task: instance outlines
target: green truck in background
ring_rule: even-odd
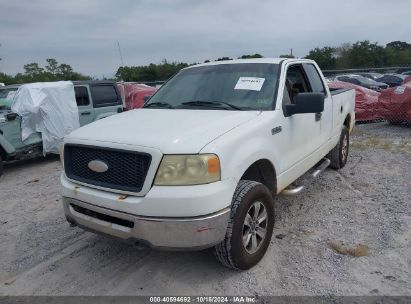
[[[3,162],[28,159],[38,157],[43,155],[42,137],[40,133],[32,133],[26,140],[22,141],[21,122],[21,118],[18,114],[11,112],[11,105],[13,96],[18,89],[20,85],[0,86],[0,176],[3,172]],[[80,127],[92,122],[123,111],[123,102],[114,82],[106,81],[81,81],[77,82],[73,82],[74,86],[75,96],[78,108]]]

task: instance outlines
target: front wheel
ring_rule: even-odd
[[[245,180],[241,180],[236,188],[231,207],[231,215],[227,230],[225,239],[215,247],[215,257],[224,265],[234,269],[245,270],[250,268],[257,264],[263,257],[270,243],[274,224],[274,212],[272,195],[266,186],[257,182]]]
[[[342,130],[338,144],[332,149],[328,155],[329,160],[330,158],[331,164],[330,162],[330,167],[334,169],[340,169],[344,167],[347,162],[349,150],[349,134],[348,130],[346,126],[344,126]]]

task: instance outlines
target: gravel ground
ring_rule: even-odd
[[[239,295],[411,295],[411,128],[378,123],[357,126],[353,136],[349,161],[344,169],[337,171],[328,169],[309,186],[304,193],[294,197],[279,196],[275,199],[276,221],[271,245],[263,260],[249,271],[238,272],[223,268],[215,261],[210,251],[194,252],[161,252],[69,227],[64,218],[60,199],[59,178],[61,167],[57,157],[8,165],[0,181],[1,204],[0,209],[0,295]],[[337,253],[334,249],[345,250],[359,244],[361,249],[353,252],[354,256]]]

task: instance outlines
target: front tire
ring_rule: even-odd
[[[270,243],[274,225],[274,212],[272,195],[266,186],[255,181],[241,180],[238,185],[234,194],[231,209],[231,215],[227,230],[225,239],[213,249],[217,259],[225,266],[239,270],[246,270],[256,265],[263,257]]]
[[[330,162],[330,167],[337,170],[343,168],[347,162],[349,151],[349,134],[348,130],[346,126],[344,126],[342,130],[338,144],[332,149],[328,155],[329,160],[330,158],[331,164]]]

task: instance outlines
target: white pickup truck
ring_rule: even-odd
[[[64,211],[68,222],[88,230],[145,243],[155,248],[198,250],[214,246],[216,258],[226,266],[237,269],[248,269],[260,261],[269,246],[274,226],[273,201],[278,194],[298,194],[304,187],[290,187],[295,180],[309,171],[315,176],[328,166],[339,170],[347,161],[349,146],[349,136],[354,124],[354,90],[330,91],[321,72],[315,62],[309,60],[264,58],[206,63],[185,68],[170,80],[140,109],[130,111],[92,123],[73,132],[65,138],[62,154],[64,169],[61,179]]]

